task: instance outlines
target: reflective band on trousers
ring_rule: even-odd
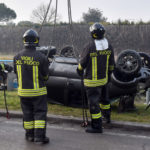
[[[106,105],[100,104],[100,108],[103,109],[110,109],[110,104]]]
[[[34,124],[34,128],[45,128],[46,125],[45,120],[35,120]]]
[[[27,129],[33,129],[34,127],[34,121],[24,121],[24,128]]]
[[[101,112],[97,114],[91,114],[92,118],[92,119],[96,119],[101,118]]]

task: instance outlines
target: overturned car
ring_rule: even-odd
[[[82,101],[81,86],[82,88],[81,80],[79,76],[76,71],[78,64],[77,60],[74,56],[73,51],[71,46],[67,46],[61,50],[60,55],[55,55],[56,53],[56,48],[54,47],[50,47],[44,48],[40,47],[38,50],[47,55],[50,61],[49,72],[50,72],[49,76],[49,80],[47,82],[47,86],[49,102],[53,103],[57,103],[69,106],[81,107],[82,105]],[[134,50],[123,50],[118,56],[116,60],[116,66],[114,71],[111,77],[111,81],[109,84],[109,90],[110,100],[112,101],[118,98],[124,97],[128,96],[128,97],[132,98],[132,104],[133,102],[134,96],[141,90],[147,90],[147,89],[150,85],[150,57],[148,54],[141,52],[137,52]]]

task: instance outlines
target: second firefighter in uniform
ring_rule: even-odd
[[[85,70],[84,75],[84,85],[86,88],[87,98],[88,98],[91,117],[91,127],[86,129],[87,132],[95,132],[102,133],[102,115],[106,121],[106,123],[110,123],[110,112],[111,112],[110,108],[110,104],[108,94],[108,81],[110,80],[110,76],[114,68],[114,54],[112,46],[110,45],[108,41],[104,36],[105,32],[105,28],[99,23],[95,23],[90,27],[90,31],[92,38],[91,42],[88,43],[85,47],[80,57],[80,62],[78,66],[77,71],[79,75],[83,75],[83,71]]]

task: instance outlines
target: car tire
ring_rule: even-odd
[[[60,54],[60,56],[65,57],[74,57],[73,47],[71,46],[65,46],[65,47],[61,49]]]
[[[117,75],[114,74],[116,73],[112,73],[111,78],[111,80],[112,84],[113,84],[118,87],[123,88],[129,88],[137,86],[138,80],[137,82],[136,78],[134,78],[131,80],[129,80],[129,78],[125,80],[127,81],[124,81],[120,79],[119,79]]]
[[[125,75],[127,77],[135,76],[139,71],[141,69],[142,63],[140,56],[135,50],[124,50],[124,51],[120,53],[117,59],[116,64],[116,68],[117,72],[118,72]]]

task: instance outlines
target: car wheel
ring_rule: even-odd
[[[73,47],[71,46],[65,46],[65,47],[61,49],[60,54],[60,56],[65,57],[73,57],[74,56]]]
[[[127,76],[133,76],[137,74],[141,68],[142,63],[141,60],[140,56],[136,51],[132,50],[124,50],[124,51],[120,53],[117,59],[116,64],[116,68],[118,72]]]
[[[112,72],[111,79],[112,84],[113,84],[118,87],[123,88],[129,88],[137,86],[137,82],[138,83],[136,79],[137,78],[133,78],[131,79],[130,77],[130,80],[128,76],[128,78],[117,74],[114,72],[113,74]],[[123,79],[119,78],[121,77],[125,79]]]
[[[141,52],[139,52],[139,54],[141,58],[142,63],[142,67],[146,67],[150,68],[150,57],[147,53]]]

